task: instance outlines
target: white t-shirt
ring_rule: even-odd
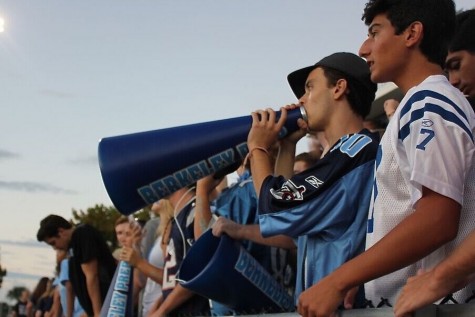
[[[150,278],[147,278],[146,283],[143,294],[142,301],[142,316],[147,316],[151,306],[159,297],[162,293],[162,289],[161,285],[157,283]],[[156,239],[154,244],[149,253],[148,262],[152,265],[158,268],[163,268],[164,264],[164,257],[163,252],[161,246],[162,242],[162,238],[161,236]]]
[[[383,136],[376,161],[375,183],[368,218],[368,231],[366,243],[366,249],[370,248],[409,215],[413,212],[416,203],[422,196],[422,187],[426,187],[436,192],[453,199],[462,205],[461,217],[457,238],[414,264],[365,284],[366,297],[376,305],[384,298],[393,306],[399,292],[410,276],[415,275],[420,268],[429,269],[433,267],[446,257],[475,227],[475,194],[474,147],[475,116],[471,107],[463,95],[446,80],[445,76],[431,76],[419,85],[410,89],[398,107]],[[473,284],[453,296],[461,303],[470,296]]]

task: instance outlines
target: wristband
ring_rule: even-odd
[[[252,148],[248,153],[245,158],[244,161],[243,165],[245,166],[246,165],[248,160],[252,157],[252,153],[256,150],[258,150],[262,151],[268,155],[269,157],[269,153],[267,149],[266,148],[257,146],[257,147]]]

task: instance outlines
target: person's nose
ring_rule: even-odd
[[[461,88],[459,87],[460,83],[460,77],[458,73],[459,72],[454,71],[449,71],[448,73],[449,81],[454,87]]]
[[[367,38],[362,44],[358,52],[359,56],[365,58],[367,58],[370,54],[370,49],[369,40],[371,39]]]

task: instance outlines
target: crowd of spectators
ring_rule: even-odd
[[[218,238],[224,234],[238,241],[241,248],[295,300],[295,308],[302,316],[330,316],[338,309],[364,308],[389,306],[394,308],[396,316],[405,316],[427,304],[448,302],[461,303],[473,299],[475,269],[474,170],[473,166],[475,118],[470,102],[475,96],[475,10],[469,10],[456,15],[453,0],[370,0],[366,5],[363,17],[370,30],[358,53],[367,61],[351,53],[338,52],[322,58],[315,64],[292,72],[287,78],[299,103],[283,107],[280,119],[272,109],[253,111],[253,121],[247,141],[249,154],[237,169],[238,181],[228,186],[219,186],[222,180],[211,175],[156,202],[152,207],[153,217],[143,228],[124,216],[114,224],[120,248],[112,252],[96,229],[86,224],[73,226],[61,216],[49,215],[41,221],[37,239],[52,246],[57,252],[57,276],[41,278],[33,292],[23,291],[13,309],[13,316],[100,316],[118,261],[126,262],[135,270],[130,285],[134,316],[215,316],[290,311],[284,308],[273,310],[266,305],[250,311],[232,306],[239,298],[222,303],[206,293],[187,288],[180,278],[180,268],[183,262],[198,260],[186,258],[190,249],[208,230]],[[393,81],[406,96],[401,100],[388,100],[383,104],[388,126],[377,127],[365,119],[375,98],[376,82]],[[299,130],[279,140],[287,111],[300,106],[305,108],[308,120],[298,119]],[[296,145],[307,134],[310,151],[296,155]]]

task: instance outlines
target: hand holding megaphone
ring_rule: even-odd
[[[263,110],[252,112],[251,116],[253,120],[248,136],[247,141],[248,148],[251,149],[256,147],[260,147],[268,149],[274,145],[276,141],[280,139],[285,141],[294,145],[306,134],[307,126],[306,117],[297,120],[297,125],[301,128],[289,134],[282,135],[282,132],[287,121],[287,112],[301,107],[301,105],[292,104],[282,108],[279,112],[277,112],[270,108]]]
[[[252,115],[234,118],[207,122],[105,138],[99,142],[98,154],[100,167],[103,181],[110,198],[117,209],[122,213],[128,215],[171,194],[179,189],[187,186],[206,176],[214,173],[244,158],[248,152],[248,147],[246,142],[252,123]],[[279,122],[284,122],[279,133],[280,138],[299,129],[297,119],[307,119],[303,106],[287,111],[286,118]],[[281,111],[275,113],[275,120],[279,119],[281,115]]]

